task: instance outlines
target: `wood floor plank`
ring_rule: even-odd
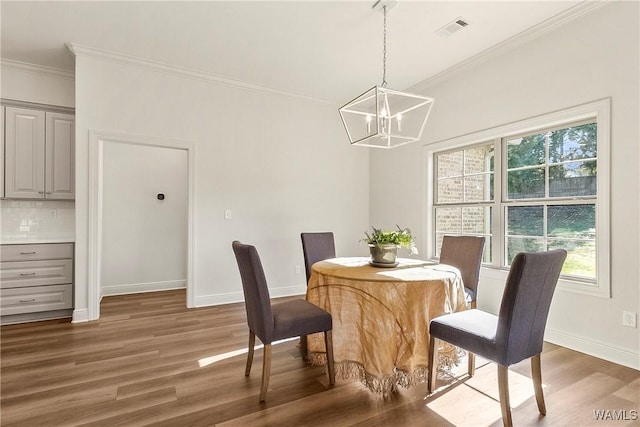
[[[476,376],[470,379],[466,375],[466,361],[449,373],[440,373],[435,394],[427,396],[425,383],[385,397],[372,393],[356,381],[338,380],[335,386],[329,386],[325,368],[306,365],[302,357],[297,339],[273,345],[272,372],[266,403],[259,403],[262,348],[256,349],[251,376],[244,376],[248,335],[244,303],[193,309],[185,308],[186,295],[184,289],[163,292],[105,297],[101,305],[101,320],[76,325],[58,320],[2,326],[0,340],[0,425],[5,426],[264,426],[268,425],[287,426],[501,426],[495,365],[478,359]],[[594,409],[637,411],[640,407],[640,372],[545,342],[542,358],[542,372],[548,416],[539,416],[533,395],[528,361],[512,366],[510,371],[514,424],[530,426],[583,425],[587,426],[628,425],[630,421],[595,421],[593,414]]]

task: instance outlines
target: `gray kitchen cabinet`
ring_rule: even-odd
[[[75,196],[75,129],[74,116],[70,114],[7,106],[5,110],[5,162],[5,191],[4,198],[34,199],[73,200]]]
[[[5,131],[4,133],[5,125],[5,107],[0,105],[0,198],[4,198],[5,194],[5,183],[4,185],[5,171],[4,167],[5,165]]]
[[[13,244],[0,246],[0,315],[0,323],[5,324],[64,317],[69,317],[73,306],[73,243],[53,243],[51,244]]]

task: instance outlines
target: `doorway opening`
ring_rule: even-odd
[[[126,135],[102,132],[90,132],[89,159],[89,203],[87,251],[88,255],[87,269],[88,275],[87,302],[87,320],[97,320],[100,315],[100,303],[103,293],[105,242],[110,254],[114,254],[112,236],[105,236],[105,230],[114,228],[105,221],[105,192],[113,194],[112,182],[106,182],[105,177],[113,176],[109,170],[105,173],[105,167],[109,168],[114,158],[124,159],[123,153],[139,155],[150,154],[164,156],[169,153],[178,155],[182,158],[186,155],[186,268],[186,307],[195,307],[195,290],[193,261],[194,247],[194,146],[192,142],[173,139]],[[153,194],[154,200],[151,205],[151,209],[165,207],[169,197],[175,198],[177,192],[173,189],[172,196],[159,189]],[[126,292],[136,288],[139,293],[146,286],[152,290],[157,290],[163,286],[169,288],[176,287],[176,283],[146,283],[144,281],[137,287],[126,286],[120,289]],[[118,292],[107,286],[111,294]],[[133,258],[128,265],[130,266],[137,261]],[[114,262],[111,258],[108,262]]]

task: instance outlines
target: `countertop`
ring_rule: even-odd
[[[53,233],[31,234],[15,233],[17,234],[4,234],[0,236],[0,244],[6,245],[7,244],[36,244],[59,243],[75,243],[75,234],[67,233]]]

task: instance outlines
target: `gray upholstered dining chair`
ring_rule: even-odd
[[[327,259],[336,257],[334,237],[333,232],[302,232],[301,237],[306,273],[307,285],[311,275],[311,268],[314,263]]]
[[[451,265],[459,269],[461,273],[467,300],[471,302],[472,309],[476,307],[477,293],[481,263],[485,241],[485,237],[467,236],[455,236],[445,235],[440,252],[440,263]]]
[[[485,242],[485,237],[467,236],[458,236],[444,235],[440,254],[440,263],[450,265],[459,269],[462,277],[466,300],[471,303],[471,308],[476,308],[477,304],[477,294],[480,270]],[[468,375],[473,376],[475,369],[475,357],[473,353],[469,351],[468,356]]]
[[[432,393],[436,377],[437,355],[436,340],[442,340],[477,354],[497,364],[499,392],[503,423],[506,427],[512,425],[508,386],[508,367],[530,357],[535,396],[539,412],[544,415],[546,411],[542,387],[540,355],[542,351],[544,332],[552,297],[567,253],[562,249],[537,253],[519,253],[513,259],[507,279],[498,316],[476,309],[453,313],[434,318],[430,323],[429,363],[428,392]]]
[[[264,345],[262,377],[260,396],[260,402],[265,401],[270,376],[271,364],[272,342],[283,339],[315,333],[324,332],[327,357],[327,365],[330,385],[335,383],[335,375],[333,359],[332,334],[332,315],[313,304],[301,299],[289,300],[272,305],[264,272],[257,250],[254,246],[243,244],[235,240],[232,245],[239,269],[244,292],[247,320],[250,331],[247,361],[245,372],[245,376],[249,376],[252,365],[256,334]]]

